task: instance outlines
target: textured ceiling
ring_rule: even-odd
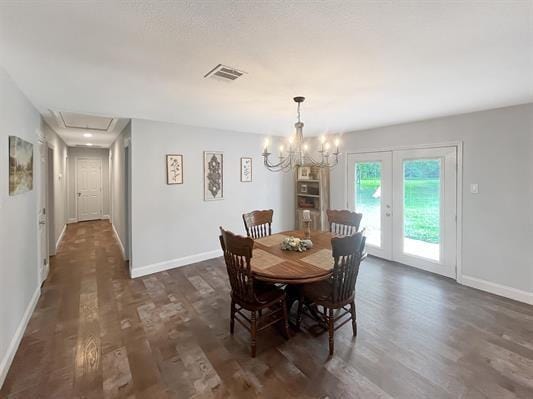
[[[302,111],[306,134],[344,131],[498,107],[533,101],[533,1],[399,1],[249,2],[215,1],[176,2],[144,1],[35,1],[0,1],[0,61],[33,103],[44,113],[49,109],[123,117],[134,117],[265,134],[288,134],[295,120],[294,95],[307,96]],[[202,77],[219,63],[248,72],[232,84]]]

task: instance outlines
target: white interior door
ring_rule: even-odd
[[[392,260],[392,151],[383,152],[352,154],[348,155],[348,209],[364,214],[360,226],[365,229],[367,239],[367,250],[369,254],[386,259]]]
[[[450,277],[456,277],[457,237],[456,215],[457,185],[457,147],[441,147],[435,148],[391,151],[355,154],[350,154],[348,158],[348,208],[364,214],[361,225],[366,231],[369,254],[416,267]]]
[[[437,148],[394,151],[393,160],[393,168],[394,194],[393,203],[395,211],[393,221],[393,260],[439,274],[455,278],[456,274],[456,207],[457,163],[456,147]]]
[[[78,221],[83,221],[100,219],[102,215],[102,174],[101,159],[77,158],[76,163],[77,210]]]
[[[47,213],[47,186],[48,178],[47,174],[48,170],[47,158],[48,154],[48,148],[46,142],[39,140],[37,148],[38,148],[38,157],[39,161],[38,166],[38,178],[37,182],[38,190],[38,227],[39,263],[39,283],[42,284],[47,278],[49,271],[49,257],[48,250],[49,244]]]

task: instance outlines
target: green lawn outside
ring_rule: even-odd
[[[405,224],[404,229],[405,237],[430,243],[440,243],[440,211],[440,183],[439,179],[422,179],[412,178],[405,180],[404,194],[405,204],[404,202]],[[372,197],[379,186],[379,180],[369,179],[361,179],[357,185],[358,211],[369,214],[375,214],[379,207],[380,199]]]

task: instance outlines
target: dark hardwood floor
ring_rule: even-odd
[[[109,223],[99,221],[69,225],[59,252],[52,262],[50,275],[0,394],[1,398],[212,398],[283,398],[287,397],[310,398],[533,398],[533,307],[464,287],[450,280],[384,261],[369,259],[362,264],[357,289],[359,336],[353,340],[349,324],[336,333],[335,357],[328,361],[327,333],[316,337],[307,332],[295,333],[288,342],[273,328],[258,336],[257,359],[249,356],[249,333],[237,324],[234,337],[229,334],[229,291],[225,268],[220,258],[132,280],[129,276]]]

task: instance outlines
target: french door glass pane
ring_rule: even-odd
[[[355,202],[355,208],[357,212],[363,214],[362,223],[362,227],[366,228],[367,243],[381,248],[381,195],[382,165],[380,161],[373,161],[371,162],[360,162],[356,163]]]
[[[404,160],[403,165],[403,185],[404,199],[403,208],[404,252],[414,255],[439,261],[440,255],[441,232],[440,223],[441,195],[441,159],[417,159],[415,160]]]

